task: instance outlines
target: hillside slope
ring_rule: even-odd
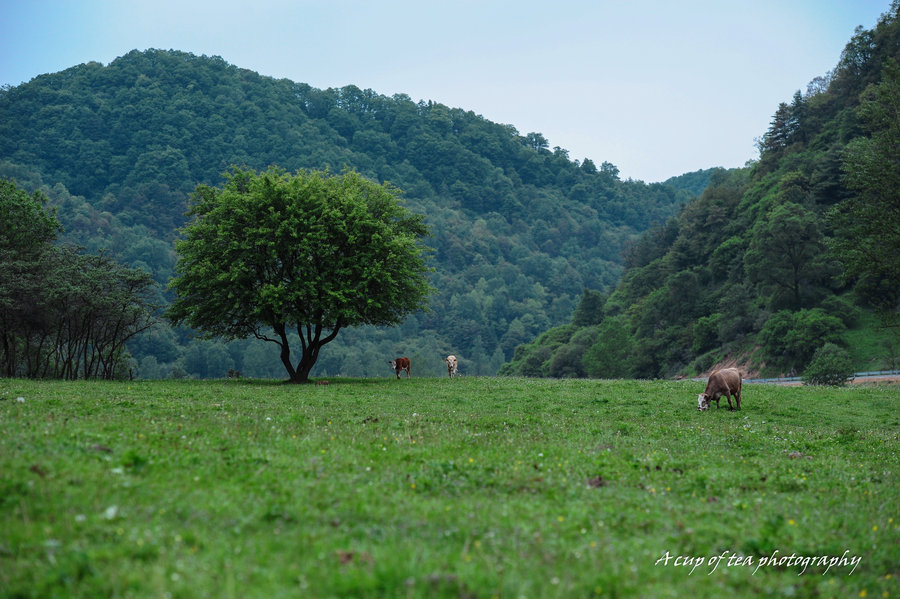
[[[897,222],[900,167],[897,162],[900,95],[900,21],[897,1],[872,31],[857,29],[832,73],[813,79],[805,93],[797,91],[791,102],[778,105],[770,127],[759,139],[760,160],[745,168],[715,173],[702,194],[662,226],[654,227],[628,248],[623,279],[610,294],[587,292],[571,323],[548,330],[530,343],[521,345],[503,373],[559,377],[666,377],[702,373],[727,360],[741,362],[746,370],[770,374],[800,373],[811,363],[817,349],[830,342],[844,348],[858,368],[896,367],[900,343],[870,316],[877,309],[888,319],[900,316],[900,227]]]
[[[460,354],[464,373],[494,373],[518,345],[569,318],[584,288],[610,289],[621,275],[621,248],[641,232],[673,215],[693,194],[676,186],[619,180],[614,164],[572,160],[564,149],[551,147],[540,133],[520,134],[513,126],[493,123],[470,111],[398,95],[388,97],[354,87],[320,90],[301,83],[264,77],[217,58],[172,51],[132,51],[107,65],[89,62],[0,91],[0,176],[12,177],[25,189],[43,189],[57,209],[67,239],[94,251],[105,248],[124,263],[148,269],[162,286],[170,279],[175,258],[172,244],[183,221],[188,198],[197,183],[217,185],[230,164],[262,169],[274,164],[287,169],[353,168],[373,180],[391,182],[404,190],[408,207],[425,216],[432,233],[435,298],[430,312],[417,314],[396,330],[349,330],[322,353],[317,374],[375,375],[385,372],[384,355],[411,354],[437,374],[442,353]],[[221,376],[231,368],[257,376],[282,376],[270,348],[249,342],[228,345],[191,340],[188,331],[173,331],[164,325],[130,347],[141,376]],[[682,187],[696,186],[696,177]]]

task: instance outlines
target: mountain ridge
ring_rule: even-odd
[[[833,355],[863,371],[896,367],[897,337],[874,321],[877,313],[883,322],[896,324],[900,308],[898,285],[900,241],[896,219],[898,182],[896,129],[900,89],[900,2],[894,2],[873,30],[857,29],[833,70],[777,106],[769,128],[758,140],[760,158],[741,169],[715,172],[701,194],[663,224],[652,228],[629,246],[621,279],[612,292],[597,297],[586,293],[571,323],[550,329],[518,349],[500,373],[546,377],[661,378],[702,374],[720,364],[740,361],[743,369],[768,375],[798,374]]]
[[[380,357],[397,352],[414,354],[439,373],[440,353],[457,353],[464,373],[492,374],[511,356],[516,345],[569,318],[584,288],[610,289],[621,273],[621,249],[645,229],[668,218],[693,195],[672,185],[620,180],[614,164],[572,161],[562,147],[551,148],[541,133],[520,134],[513,126],[493,123],[471,111],[350,86],[320,90],[306,84],[263,76],[216,58],[176,51],[134,50],[105,65],[91,62],[36,77],[27,83],[0,91],[0,172],[28,188],[43,188],[56,207],[68,239],[93,250],[106,249],[125,263],[148,269],[161,285],[170,278],[175,257],[172,248],[191,190],[199,183],[217,185],[231,164],[262,170],[273,164],[287,170],[352,168],[377,181],[389,181],[402,189],[409,209],[425,215],[432,232],[435,295],[430,312],[417,314],[396,330],[347,331],[323,351],[319,373],[373,376],[384,372]],[[213,341],[191,341],[188,331],[164,330],[154,339],[142,339],[130,346],[140,376],[210,376],[233,369],[262,376],[279,376],[265,366],[264,351],[251,342],[220,347]],[[260,354],[245,364],[247,353]]]

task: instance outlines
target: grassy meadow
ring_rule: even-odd
[[[333,379],[329,385],[294,386],[265,381],[42,382],[0,379],[0,596],[5,597],[696,597],[900,597],[900,387],[888,385],[835,389],[745,385],[743,411],[696,411],[697,382],[562,380],[475,378]]]

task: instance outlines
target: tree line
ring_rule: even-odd
[[[274,164],[288,172],[353,169],[369,181],[394,184],[407,208],[429,227],[431,308],[411,314],[400,327],[363,326],[337,338],[319,358],[315,371],[321,375],[376,376],[385,372],[384,354],[420,355],[420,363],[439,360],[424,372],[440,373],[440,354],[458,354],[463,372],[494,375],[520,344],[569,319],[584,288],[611,290],[622,272],[622,247],[651,225],[665,221],[709,180],[708,170],[664,184],[620,180],[618,169],[608,162],[574,159],[539,133],[520,134],[512,125],[494,123],[473,112],[399,94],[389,97],[353,86],[323,90],[288,80],[264,77],[218,58],[175,51],[132,51],[106,65],[86,63],[0,91],[0,174],[15,180],[22,189],[42,191],[63,226],[60,239],[151,273],[156,283],[154,302],[167,305],[174,299],[165,286],[175,274],[175,241],[186,222],[191,194],[200,185],[219,187],[232,165],[261,173]],[[280,359],[264,342],[236,340],[225,344],[201,338],[187,327],[166,323],[127,342],[140,376],[221,376],[233,369],[252,376],[279,376]]]
[[[826,347],[828,356],[856,351],[891,368],[897,361],[896,323],[900,310],[900,141],[900,3],[895,2],[873,31],[858,29],[846,47],[836,68],[778,107],[768,130],[759,140],[760,158],[746,168],[716,172],[700,197],[683,207],[678,214],[628,245],[622,279],[612,291],[586,290],[570,323],[551,329],[519,348],[502,373],[558,377],[631,377],[652,378],[699,374],[730,358],[766,374],[800,374],[810,367],[818,350]],[[854,330],[868,331],[854,349],[850,341]],[[866,314],[879,314],[882,329]]]
[[[38,193],[30,195],[19,189],[12,181],[0,179],[0,286],[0,372],[7,377],[80,379],[85,378],[104,379],[125,378],[133,375],[134,366],[126,347],[127,341],[153,326],[155,319],[148,292],[154,284],[150,275],[142,270],[126,268],[102,254],[86,254],[71,246],[55,244],[59,225],[54,215],[44,208],[45,199]]]

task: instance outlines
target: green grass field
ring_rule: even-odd
[[[577,381],[474,378],[334,380],[328,386],[294,386],[258,381],[101,383],[0,380],[0,597],[747,597],[900,597],[900,388],[891,386],[832,389],[745,385],[743,411],[695,410],[701,382]]]

